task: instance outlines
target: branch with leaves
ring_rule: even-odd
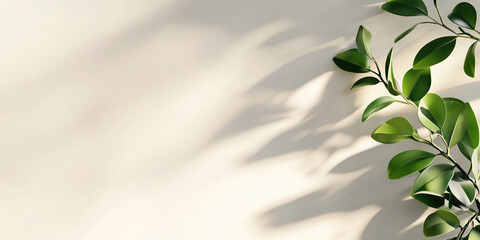
[[[408,17],[425,17],[426,21],[420,22],[398,35],[394,42],[396,43],[403,39],[420,25],[429,24],[441,27],[447,31],[449,35],[432,40],[419,50],[413,61],[412,68],[405,73],[400,87],[395,77],[393,66],[393,47],[389,52],[386,59],[383,73],[372,53],[371,46],[372,35],[364,26],[359,27],[356,37],[357,48],[347,50],[336,55],[332,60],[341,69],[348,72],[370,74],[353,83],[352,89],[382,83],[390,96],[381,96],[368,105],[362,115],[362,122],[366,121],[376,113],[395,103],[406,104],[414,108],[418,116],[418,120],[428,131],[428,136],[421,136],[408,120],[402,117],[395,117],[378,126],[370,137],[383,144],[392,144],[408,140],[432,147],[432,152],[421,150],[409,150],[395,155],[389,162],[387,171],[389,179],[399,179],[411,174],[419,173],[411,189],[411,197],[432,208],[438,209],[425,219],[423,227],[424,236],[430,237],[458,230],[457,239],[480,240],[480,190],[477,184],[480,174],[480,165],[479,128],[475,114],[469,103],[455,98],[443,98],[436,94],[429,92],[431,84],[431,71],[430,67],[443,61],[451,55],[459,38],[473,41],[466,54],[463,71],[470,77],[475,77],[475,50],[480,36],[480,32],[476,29],[477,13],[475,7],[465,1],[456,5],[447,17],[451,25],[455,25],[458,31],[447,25],[438,8],[437,1],[433,0],[436,16],[430,16],[423,0],[390,0],[382,5],[382,9],[396,15]],[[457,148],[469,162],[468,169],[462,167],[457,160],[453,158],[451,152]],[[457,215],[462,212],[471,215],[463,225]],[[437,157],[444,157],[449,163],[433,163]],[[440,142],[440,147],[435,141]]]

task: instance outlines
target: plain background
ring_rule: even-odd
[[[2,0],[0,7],[0,238],[11,240],[91,240],[96,239],[229,240],[336,239],[341,240],[422,239],[421,222],[431,212],[408,196],[414,176],[395,181],[387,180],[386,169],[389,159],[402,150],[420,147],[412,143],[380,146],[368,137],[376,126],[393,116],[405,116],[420,127],[411,108],[393,105],[365,123],[360,122],[361,112],[369,102],[387,93],[381,86],[349,91],[352,82],[362,76],[339,71],[330,60],[337,52],[353,46],[357,26],[362,24],[373,33],[373,54],[382,63],[397,34],[424,18],[403,18],[382,12],[379,0],[334,0],[156,0],[46,0],[38,1]],[[480,79],[470,79],[462,71],[462,62],[470,41],[460,40],[452,57],[432,68],[433,82],[431,90],[444,97],[451,96],[471,102],[478,116]],[[398,80],[410,68],[416,52],[427,42],[449,33],[438,27],[424,25],[395,46],[395,69]],[[438,1],[444,15],[453,8],[455,2]]]

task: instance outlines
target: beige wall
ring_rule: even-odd
[[[395,36],[418,20],[397,17],[381,12],[378,1],[338,0],[160,0],[97,0],[93,1],[57,0],[28,1],[2,0],[0,7],[0,239],[19,240],[94,239],[237,240],[326,239],[422,239],[421,220],[429,211],[407,196],[414,177],[392,182],[385,178],[388,159],[401,150],[417,146],[409,143],[382,147],[369,138],[370,131],[394,114],[402,114],[413,120],[416,114],[406,107],[397,106],[362,124],[359,117],[367,103],[386,92],[380,86],[351,92],[348,90],[356,76],[338,71],[330,60],[335,53],[352,45],[358,24],[364,24],[374,35],[374,52],[382,62]],[[454,56],[433,68],[434,83],[432,90],[444,96],[453,96],[472,101],[477,114],[479,81],[471,80],[460,71],[468,41],[460,41]],[[408,70],[416,51],[430,39],[447,34],[442,29],[424,26],[396,47],[396,68],[398,77]],[[441,3],[446,12],[454,3]]]

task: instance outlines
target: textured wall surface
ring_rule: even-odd
[[[409,190],[414,176],[398,181],[387,180],[386,167],[389,159],[399,151],[417,146],[411,143],[381,146],[368,137],[376,126],[394,115],[402,114],[415,121],[415,112],[405,106],[395,106],[362,124],[359,117],[367,103],[386,92],[381,86],[349,92],[349,87],[358,76],[338,71],[331,60],[336,52],[352,46],[358,25],[363,24],[373,33],[373,52],[382,63],[395,36],[421,19],[396,17],[381,11],[378,0],[243,0],[68,0],[44,0],[40,1],[2,0],[0,7],[0,239],[23,240],[163,239],[168,240],[283,240],[329,240],[422,239],[421,222],[430,210],[409,198]],[[478,114],[480,81],[469,79],[462,71],[462,60],[470,42],[461,40],[454,55],[433,68],[433,91],[444,97],[451,96],[471,101]],[[395,47],[397,79],[410,68],[416,51],[427,42],[448,32],[433,26],[422,26]],[[446,14],[454,5],[441,0],[440,7]]]

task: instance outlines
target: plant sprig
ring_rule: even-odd
[[[403,75],[401,88],[395,77],[393,66],[393,47],[388,54],[385,63],[385,72],[381,71],[379,64],[374,57],[371,50],[372,34],[364,27],[360,25],[356,38],[356,47],[337,54],[333,60],[338,67],[345,71],[356,73],[373,74],[362,78],[353,84],[352,89],[382,83],[391,96],[381,96],[368,105],[362,115],[362,121],[366,121],[380,111],[395,103],[403,103],[414,107],[419,121],[429,132],[428,138],[423,138],[407,119],[400,117],[392,118],[376,128],[370,137],[383,144],[392,144],[408,140],[412,140],[421,144],[427,144],[439,153],[433,153],[421,150],[408,150],[394,156],[390,161],[387,171],[389,179],[397,179],[419,172],[411,190],[411,196],[423,204],[438,209],[424,220],[423,232],[426,237],[436,236],[458,229],[457,239],[480,239],[480,190],[477,184],[480,174],[480,165],[479,128],[476,117],[469,103],[455,98],[444,98],[429,92],[431,84],[431,67],[443,61],[451,55],[455,48],[458,37],[474,40],[467,53],[464,63],[464,73],[473,78],[475,73],[475,49],[480,38],[473,34],[480,34],[475,28],[477,17],[476,10],[470,3],[462,2],[456,5],[448,16],[449,21],[458,26],[459,33],[447,25],[439,10],[436,0],[433,1],[438,20],[428,14],[428,10],[422,0],[389,0],[382,5],[382,9],[394,14],[407,17],[420,16],[427,17],[430,21],[420,22],[403,32],[395,39],[395,43],[404,38],[419,25],[426,24],[438,25],[449,31],[449,35],[432,40],[419,50],[414,59],[411,69]],[[470,164],[467,172],[452,156],[451,152],[455,145]],[[466,224],[462,225],[457,215],[460,211],[471,214]],[[439,155],[450,162],[446,164],[433,163]],[[433,142],[435,138],[440,138],[444,146],[439,146]],[[463,235],[468,232],[467,238]]]

